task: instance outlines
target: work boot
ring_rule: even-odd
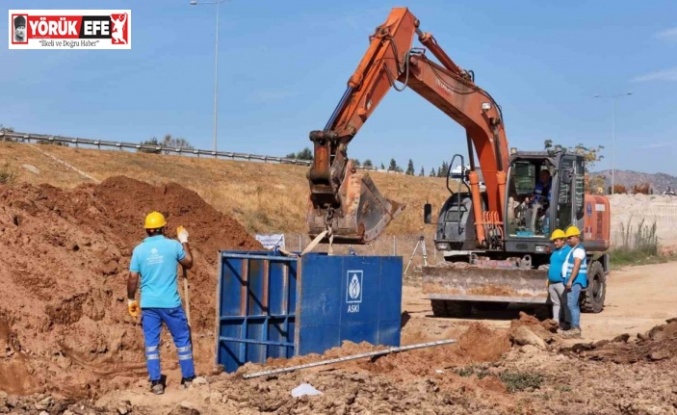
[[[184,389],[188,389],[191,385],[193,381],[195,378],[195,376],[191,376],[193,377],[186,378],[182,378],[181,383],[181,384]]]
[[[151,384],[151,390],[154,394],[159,395],[163,394],[164,392],[164,387],[161,381],[157,380],[158,381],[152,381]]]
[[[575,327],[563,333],[563,336],[570,338],[581,338],[582,336],[582,332],[580,328],[575,328]]]

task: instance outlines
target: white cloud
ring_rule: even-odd
[[[663,81],[677,81],[677,66],[672,68],[668,69],[645,74],[637,77],[633,79],[633,82]]]
[[[677,41],[677,27],[673,28],[662,31],[656,34],[655,37],[664,40],[673,41]]]

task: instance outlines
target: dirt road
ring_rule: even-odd
[[[583,314],[581,320],[583,332],[583,341],[595,341],[613,337],[625,333],[632,335],[645,332],[654,326],[664,323],[667,318],[677,317],[677,285],[674,280],[677,270],[677,262],[661,264],[631,267],[612,271],[609,277],[605,307],[601,314]],[[403,343],[423,337],[438,338],[441,333],[455,327],[464,328],[473,322],[480,321],[495,327],[506,328],[510,325],[510,317],[467,319],[433,318],[430,302],[424,298],[420,288],[405,285],[403,295],[403,312],[408,313],[410,320],[405,324],[413,327],[403,331]]]

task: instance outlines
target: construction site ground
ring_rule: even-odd
[[[243,379],[241,375],[265,368],[261,365],[248,364],[235,374],[214,373],[216,256],[218,249],[259,250],[259,244],[227,210],[217,210],[193,191],[175,183],[150,184],[120,175],[102,181],[69,188],[19,182],[0,186],[0,299],[0,413],[133,414],[194,414],[198,413],[249,414],[339,414],[343,413],[482,414],[668,414],[677,413],[677,387],[673,378],[677,368],[677,320],[677,286],[672,282],[677,262],[614,270],[610,276],[605,310],[598,315],[583,314],[583,339],[567,340],[550,331],[548,324],[525,314],[477,315],[467,319],[433,318],[429,303],[423,299],[416,278],[408,279],[403,289],[402,345],[445,339],[458,339],[457,343],[303,370],[277,376]],[[178,389],[180,375],[171,338],[165,333],[161,347],[163,370],[167,377],[167,392],[160,397],[149,393],[140,323],[126,313],[125,286],[131,248],[143,238],[142,220],[149,207],[166,212],[171,236],[179,223],[190,230],[196,264],[190,275],[192,324],[196,364],[200,377],[189,390]],[[268,362],[267,369],[379,349],[366,344],[346,344],[323,355]],[[323,395],[293,398],[290,391],[307,382]]]

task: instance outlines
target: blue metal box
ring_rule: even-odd
[[[217,320],[216,363],[223,366],[225,372],[233,372],[246,362],[263,363],[269,358],[290,357],[323,352],[331,348],[340,346],[345,339],[357,343],[365,341],[375,345],[400,346],[402,279],[402,258],[391,256],[334,256],[318,253],[311,253],[298,258],[288,257],[269,251],[220,251],[220,271],[217,292]]]

